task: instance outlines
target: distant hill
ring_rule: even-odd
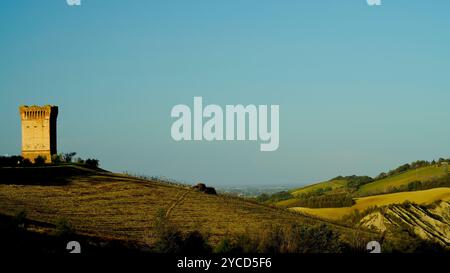
[[[392,188],[398,188],[412,182],[417,181],[426,182],[436,178],[442,177],[448,174],[448,168],[445,166],[440,166],[436,164],[434,165],[428,166],[408,171],[392,176],[366,184],[360,187],[358,191],[359,195],[371,195],[376,194],[383,193],[387,191]]]
[[[275,200],[274,204],[281,207],[297,207],[302,199],[320,196],[329,195],[347,194],[355,198],[360,197],[388,193],[417,190],[446,186],[450,186],[450,173],[447,165],[439,164],[433,164],[428,166],[420,167],[392,174],[384,178],[376,178],[369,182],[366,178],[371,178],[367,177],[350,176],[344,177],[341,176],[327,181],[317,183],[307,186],[290,190],[284,196],[283,200]],[[359,183],[353,183],[358,180],[365,181],[359,186],[354,187]],[[440,181],[440,183],[434,183],[439,179],[447,179],[448,181]],[[420,187],[416,186],[420,183]]]
[[[350,207],[334,208],[301,208],[303,207],[291,208],[294,210],[317,216],[326,219],[332,219],[337,220],[357,210],[361,212],[371,207],[378,206],[385,206],[393,204],[401,204],[407,201],[413,202],[419,204],[430,204],[436,201],[450,201],[450,188],[436,188],[422,191],[405,192],[386,194],[357,198],[356,199],[356,204]]]
[[[348,181],[344,179],[333,179],[333,180],[321,182],[297,189],[292,190],[290,191],[292,194],[297,196],[302,194],[306,194],[315,191],[319,190],[323,190],[325,191],[329,189],[331,190],[335,190],[344,187],[347,183]]]
[[[284,199],[267,198],[267,203],[273,200],[275,205],[286,208],[323,219],[335,221],[356,227],[364,227],[380,232],[395,233],[397,237],[404,232],[422,239],[429,240],[440,244],[444,247],[450,248],[450,174],[448,168],[448,160],[430,163],[425,161],[419,161],[403,165],[387,173],[382,173],[376,178],[352,176],[344,177],[340,176],[331,180],[296,189],[281,194],[273,195]]]
[[[450,249],[450,188],[434,188],[426,190],[376,195],[358,198],[356,198],[356,204],[350,207],[320,208],[292,207],[291,209],[308,215],[312,215],[324,219],[333,220],[356,227],[363,227],[376,231],[391,234],[397,238],[404,233],[439,244],[443,247]]]

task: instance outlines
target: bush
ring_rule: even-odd
[[[188,233],[184,240],[183,245],[182,251],[183,253],[196,254],[204,254],[211,253],[211,248],[208,243],[207,241],[202,234],[198,231],[195,231]]]
[[[182,235],[180,231],[171,223],[166,215],[165,210],[161,209],[156,213],[155,221],[153,226],[155,235],[157,240],[153,248],[155,252],[160,253],[178,253],[182,251],[183,245]]]
[[[27,158],[22,161],[22,166],[24,167],[28,167],[32,165],[32,162]]]
[[[20,228],[25,228],[26,226],[26,219],[27,213],[25,209],[20,209],[15,215],[13,219],[14,226]]]
[[[352,226],[353,226],[357,225],[360,221],[361,219],[370,214],[377,211],[381,211],[383,209],[376,206],[371,206],[361,212],[358,210],[357,209],[353,211],[353,212],[342,217],[341,222],[344,224],[348,224]]]
[[[295,224],[289,225],[274,226],[259,233],[252,232],[251,236],[247,233],[242,234],[233,240],[229,238],[225,238],[216,246],[215,253],[265,253],[269,254],[282,253],[341,253],[346,245],[340,240],[340,234],[334,231],[324,224],[315,226],[300,226]]]
[[[23,162],[23,157],[21,156],[0,156],[0,167],[13,167],[19,165],[21,165]]]
[[[287,231],[285,235],[285,241],[283,247],[282,252],[295,253],[341,253],[343,244],[340,239],[340,234],[332,230],[327,225],[323,224],[321,225],[311,227],[292,225]]]
[[[422,188],[422,183],[419,181],[414,181],[409,183],[408,182],[407,189],[409,191],[414,191],[418,190]]]
[[[86,165],[91,168],[98,168],[99,164],[99,160],[95,159],[86,159],[84,163]]]
[[[290,192],[284,191],[280,191],[282,192],[278,192],[271,195],[264,193],[256,197],[256,201],[261,203],[265,203],[268,202],[273,203],[294,198],[294,197]]]
[[[36,157],[34,163],[34,165],[39,166],[41,166],[45,164],[46,162],[46,157],[41,155],[40,155]]]
[[[236,250],[235,245],[229,238],[223,238],[218,244],[214,250],[214,253],[220,253],[218,254],[227,253],[238,253],[241,252]]]
[[[263,253],[278,253],[282,252],[284,243],[285,241],[285,235],[283,230],[281,226],[275,226],[263,233],[259,241],[260,243],[259,247],[259,251]]]
[[[388,177],[388,175],[384,172],[381,173],[377,176],[376,176],[374,180],[380,180]]]
[[[207,240],[199,231],[194,231],[190,232],[184,237],[175,225],[171,223],[166,214],[165,210],[161,209],[156,213],[153,229],[157,240],[153,246],[153,251],[157,253],[178,253],[201,254],[211,253],[212,249]]]
[[[70,222],[65,218],[61,218],[57,220],[56,225],[56,235],[60,237],[66,237],[71,235],[74,233],[73,228]]]
[[[76,152],[69,152],[71,153],[66,153],[62,154],[62,158],[64,162],[69,163],[71,163],[73,159],[73,158],[76,154]]]
[[[398,229],[392,231],[392,235],[390,236],[389,240],[384,241],[383,246],[383,253],[425,253],[429,254],[433,253],[442,255],[443,254],[448,254],[450,253],[449,249],[443,246],[436,242],[425,240],[419,237],[413,232],[412,233],[406,230]]]
[[[84,159],[83,161],[83,159],[79,157],[75,159],[75,161],[77,164],[81,164],[82,165],[86,163]]]
[[[62,163],[62,155],[60,154],[56,154],[52,155],[52,163],[54,164],[58,164]]]
[[[350,176],[347,176],[343,178],[348,181],[347,185],[347,188],[356,190],[363,185],[370,183],[374,181],[373,178],[372,178],[368,176],[359,176],[354,175]]]

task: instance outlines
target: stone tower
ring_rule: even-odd
[[[21,106],[19,107],[21,118],[22,142],[22,157],[28,159],[33,163],[38,156],[46,157],[45,158],[46,163],[51,163],[52,155],[57,154],[56,130],[58,107],[50,105],[42,106],[34,106]]]

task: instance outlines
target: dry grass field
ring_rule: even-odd
[[[129,176],[89,170],[74,166],[66,166],[51,170],[50,173],[72,174],[71,176],[51,182],[48,174],[40,176],[39,183],[30,183],[30,178],[13,179],[11,175],[2,175],[0,171],[0,214],[13,215],[21,210],[25,210],[29,219],[45,223],[54,224],[61,218],[69,220],[77,233],[85,235],[150,243],[154,240],[152,228],[157,211],[162,209],[169,215],[169,219],[183,231],[198,230],[209,236],[211,243],[216,243],[222,236],[250,232],[259,232],[270,226],[294,223],[305,225],[313,225],[327,222],[293,212],[248,201],[234,197],[201,193],[186,187],[159,182],[140,179]],[[339,230],[344,237],[354,235],[354,230],[346,227],[327,223],[334,229]],[[33,173],[48,172],[48,168],[32,170],[30,175],[36,177]]]

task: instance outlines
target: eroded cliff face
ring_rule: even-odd
[[[441,201],[441,202],[428,206],[422,206],[415,204],[406,204],[392,205],[381,208],[379,210],[369,214],[360,220],[359,225],[364,227],[383,232],[389,232],[398,229],[408,230],[423,239],[437,242],[446,247],[450,247],[450,203]]]

